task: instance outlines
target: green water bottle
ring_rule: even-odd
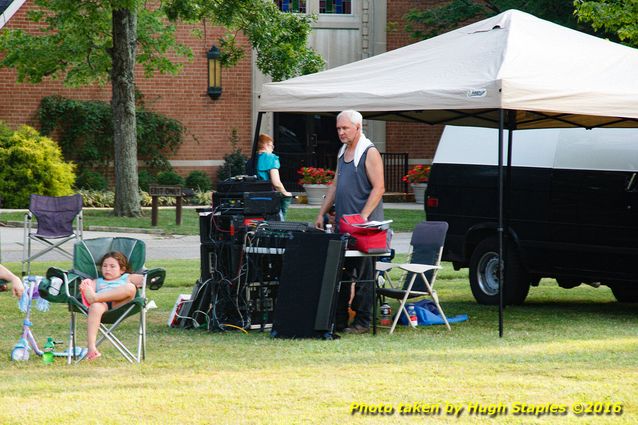
[[[54,361],[54,355],[55,343],[52,337],[48,337],[46,343],[44,344],[43,351],[42,359],[44,364],[52,364]]]

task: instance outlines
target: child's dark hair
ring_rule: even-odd
[[[100,262],[100,266],[104,261],[104,260],[108,258],[112,258],[116,260],[120,266],[121,270],[124,272],[128,272],[128,261],[125,255],[118,251],[111,251],[104,255],[101,261]]]

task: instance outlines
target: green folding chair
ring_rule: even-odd
[[[73,268],[67,271],[54,267],[49,268],[39,287],[40,296],[51,302],[67,303],[71,314],[68,357],[66,361],[70,364],[73,360],[80,361],[85,357],[75,357],[80,350],[76,349],[76,317],[78,313],[88,316],[88,308],[82,303],[79,285],[84,278],[97,279],[100,275],[101,269],[99,263],[105,254],[112,251],[119,251],[127,257],[131,272],[144,275],[143,285],[137,290],[135,298],[127,304],[104,313],[100,327],[100,336],[96,342],[97,346],[107,339],[130,362],[140,363],[145,357],[146,347],[146,314],[148,307],[146,292],[147,287],[155,291],[162,286],[166,273],[164,269],[158,268],[149,270],[144,267],[145,259],[145,245],[143,241],[125,237],[107,237],[80,241],[74,244]],[[139,313],[139,325],[136,355],[114,334],[120,324],[127,318]]]

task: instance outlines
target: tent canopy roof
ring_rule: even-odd
[[[343,66],[281,82],[264,84],[261,96],[260,112],[335,113],[344,109],[356,109],[369,119],[490,127],[499,127],[499,109],[516,110],[516,129],[560,127],[638,127],[638,50],[563,27],[516,10],[512,10],[430,39]]]

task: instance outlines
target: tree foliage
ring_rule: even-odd
[[[112,34],[112,13],[115,8],[129,7],[138,10],[138,34],[137,58],[147,76],[157,71],[173,73],[180,71],[181,65],[170,61],[167,57],[169,53],[191,56],[190,51],[175,41],[175,26],[164,19],[164,15],[160,9],[146,8],[146,2],[138,0],[32,0],[37,9],[28,11],[28,19],[38,24],[41,30],[35,32],[28,32],[21,29],[3,31],[0,35],[0,50],[5,56],[0,62],[0,66],[15,68],[20,82],[27,81],[39,84],[45,77],[62,78],[66,86],[79,86],[94,83],[105,84],[111,77],[113,39]]]
[[[227,32],[220,40],[223,63],[228,66],[236,64],[245,53],[236,42],[238,32],[244,32],[257,52],[257,67],[275,80],[279,80],[320,70],[324,63],[320,56],[306,45],[312,18],[301,15],[281,12],[272,1],[258,0],[171,0],[162,2],[162,7],[150,7],[148,2],[140,0],[32,0],[37,9],[28,12],[28,19],[39,24],[42,31],[28,32],[20,29],[3,31],[0,35],[0,51],[4,56],[0,61],[0,66],[15,68],[20,82],[27,81],[39,84],[45,77],[62,78],[67,86],[78,86],[94,83],[106,83],[111,78],[113,41],[112,12],[117,8],[129,8],[137,10],[137,62],[142,66],[146,77],[156,72],[177,74],[183,65],[169,57],[192,57],[192,50],[175,40],[175,24],[177,20],[197,21],[204,20],[227,28]]]
[[[621,41],[634,47],[638,47],[638,0],[612,0],[590,1],[575,0],[574,5],[576,10],[575,12],[579,20],[590,23],[595,30],[601,30],[614,35]]]
[[[413,37],[419,39],[426,39],[457,28],[466,23],[475,21],[496,15],[510,9],[517,9],[558,24],[564,26],[591,33],[591,29],[579,24],[573,13],[574,8],[570,0],[486,0],[453,0],[439,6],[422,9],[412,9],[404,16],[407,22],[406,30]]]
[[[164,8],[168,17],[173,20],[182,19],[189,21],[205,20],[213,24],[225,27],[229,31],[220,39],[222,63],[233,66],[245,53],[236,43],[236,36],[240,32],[246,35],[257,54],[256,64],[260,70],[277,81],[298,75],[316,72],[322,69],[324,65],[323,59],[307,45],[307,38],[311,31],[311,23],[314,18],[303,15],[281,12],[272,0],[173,0],[165,3]]]

